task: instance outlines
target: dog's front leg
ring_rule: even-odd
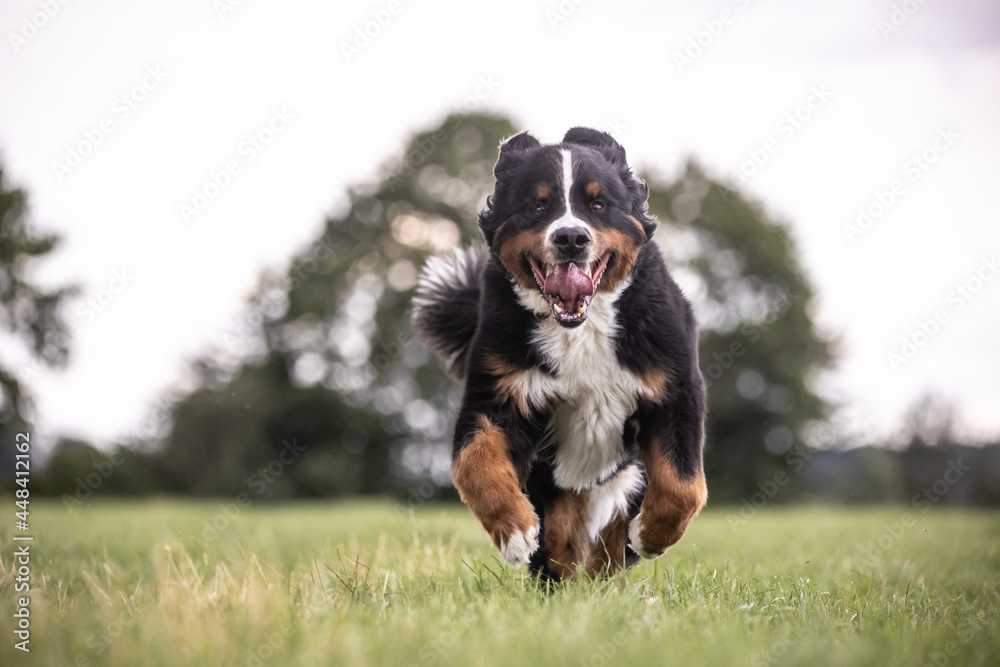
[[[645,407],[639,414],[639,448],[647,479],[647,486],[639,514],[632,520],[629,530],[630,547],[643,558],[657,558],[680,539],[691,521],[707,502],[707,488],[703,468],[703,452],[705,403],[703,391],[699,387],[676,393],[674,399],[663,404]]]
[[[468,505],[506,561],[516,566],[528,563],[531,554],[538,548],[539,521],[532,506],[524,492],[524,487],[530,463],[530,456],[524,451],[525,437],[516,420],[496,415],[490,416],[484,413],[465,413],[460,417],[456,431],[452,470],[452,479],[464,503]]]

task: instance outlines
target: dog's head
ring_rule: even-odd
[[[495,169],[496,187],[478,221],[491,250],[512,277],[525,290],[538,290],[548,303],[554,320],[565,327],[577,327],[586,320],[591,300],[598,292],[614,292],[631,274],[639,249],[651,238],[657,223],[647,212],[648,187],[632,174],[623,148],[608,133],[586,128],[571,128],[560,144],[543,145],[525,131],[503,142]]]

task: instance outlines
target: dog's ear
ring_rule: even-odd
[[[502,222],[498,208],[502,207],[502,201],[497,202],[503,186],[515,170],[521,163],[525,154],[531,149],[541,146],[541,143],[527,132],[523,132],[509,138],[501,143],[499,150],[499,156],[494,168],[496,182],[493,194],[487,198],[487,207],[479,213],[478,224],[488,244],[492,249],[495,234]]]
[[[499,157],[493,170],[497,181],[502,181],[514,170],[528,150],[540,146],[540,142],[526,131],[511,137],[500,144],[499,151]]]
[[[576,127],[569,130],[563,138],[563,143],[575,144],[592,148],[600,152],[608,161],[617,166],[628,166],[625,150],[609,133],[585,127]]]
[[[628,174],[629,178],[625,180],[626,186],[633,200],[632,215],[639,221],[645,232],[648,241],[651,239],[658,225],[658,221],[648,213],[648,205],[649,189],[646,183],[634,177],[629,169]]]

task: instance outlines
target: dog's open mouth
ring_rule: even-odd
[[[580,265],[574,262],[547,264],[538,261],[529,255],[528,260],[537,285],[549,303],[553,318],[564,327],[573,327],[580,325],[586,320],[590,303],[599,286],[611,256],[609,251],[593,263]]]

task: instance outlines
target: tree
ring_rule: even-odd
[[[830,343],[819,334],[811,318],[813,292],[796,255],[794,244],[786,228],[770,219],[760,207],[725,185],[709,179],[698,165],[690,162],[679,179],[672,183],[650,182],[650,209],[662,222],[656,236],[672,270],[687,288],[701,326],[700,359],[708,390],[709,402],[705,463],[711,499],[733,502],[762,491],[762,485],[775,494],[774,474],[786,474],[783,497],[791,501],[802,461],[808,457],[803,432],[811,425],[827,418],[827,406],[810,385],[816,375],[831,363]]]
[[[247,489],[271,465],[277,473],[261,490],[266,495],[402,492],[412,488],[420,499],[449,488],[450,435],[461,390],[412,335],[407,315],[417,272],[429,254],[448,252],[455,244],[482,242],[475,218],[492,186],[498,142],[518,131],[508,120],[485,115],[452,115],[439,127],[415,136],[403,156],[387,167],[380,182],[353,189],[343,211],[327,220],[317,238],[294,257],[285,276],[265,275],[245,319],[232,328],[226,344],[197,363],[203,386],[180,401],[162,451],[177,490],[204,493],[232,493]],[[809,376],[829,361],[827,345],[816,333],[809,315],[812,292],[799,266],[787,231],[767,218],[760,209],[691,165],[675,183],[650,179],[650,209],[663,223],[656,236],[703,320],[702,364],[711,387],[707,471],[713,498],[733,500],[756,489],[754,485],[782,465],[781,456],[800,444],[804,425],[823,416],[823,402],[809,389]],[[304,450],[288,467],[277,459],[292,441]]]
[[[326,220],[318,237],[293,258],[285,276],[265,275],[245,318],[227,335],[225,344],[196,363],[203,386],[177,403],[171,428],[163,444],[162,460],[171,468],[173,489],[198,493],[235,493],[254,485],[266,497],[347,493],[400,492],[430,477],[432,492],[416,491],[421,498],[448,484],[451,419],[460,390],[412,335],[407,317],[418,270],[429,253],[444,253],[457,244],[480,240],[475,217],[492,185],[492,169],[499,141],[515,132],[508,120],[482,115],[452,115],[438,128],[415,136],[402,157],[386,166],[380,183],[352,190],[343,212]],[[301,451],[293,463],[282,465],[290,446]]]
[[[13,353],[0,361],[0,486],[9,486],[13,479],[15,433],[27,430],[32,420],[32,398],[22,382],[45,367],[65,365],[68,353],[69,330],[60,313],[60,307],[75,288],[67,287],[46,290],[30,279],[30,265],[53,251],[59,240],[58,236],[41,234],[31,225],[26,192],[10,185],[0,165],[0,339],[11,352],[17,347],[27,362],[19,368],[13,368]]]

